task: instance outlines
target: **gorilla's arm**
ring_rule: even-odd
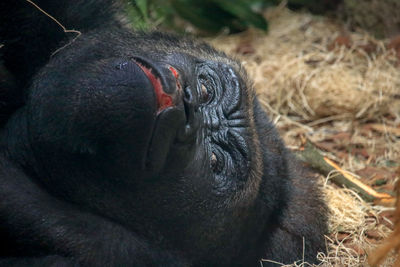
[[[104,218],[78,210],[78,208],[53,198],[31,181],[31,179],[4,156],[0,156],[0,218],[4,232],[13,233],[12,239],[18,248],[34,251],[47,251],[49,255],[58,255],[74,259],[81,264],[91,266],[185,266],[183,262],[179,263],[177,256],[150,247],[148,243],[123,227]],[[18,259],[4,259],[0,262],[14,264],[18,266],[37,263],[41,266],[56,262],[66,264],[67,260],[61,257],[50,258],[45,257],[41,258],[21,259],[20,263]]]

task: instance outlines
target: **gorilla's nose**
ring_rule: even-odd
[[[169,107],[176,106],[178,101],[179,96],[181,89],[179,81],[179,74],[174,67],[168,66],[157,65],[157,63],[152,62],[149,60],[142,57],[135,56],[132,59],[142,70],[145,74],[151,83],[153,87],[156,96],[157,102],[157,107],[158,113]]]

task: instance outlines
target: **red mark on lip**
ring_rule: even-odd
[[[181,90],[181,85],[179,81],[179,74],[177,70],[171,66],[170,65],[169,69],[172,73],[176,80],[176,85],[178,90]]]
[[[151,83],[154,89],[156,95],[157,101],[157,114],[161,112],[163,110],[169,107],[173,106],[173,101],[171,96],[165,93],[162,87],[162,85],[159,77],[156,77],[152,72],[152,70],[146,67],[139,63],[139,62],[135,61],[135,62],[142,70],[146,75]]]

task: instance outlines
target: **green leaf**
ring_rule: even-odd
[[[149,26],[141,14],[140,10],[138,9],[132,1],[128,1],[125,7],[126,13],[127,16],[130,21],[135,29],[140,30],[147,30]]]
[[[241,19],[244,23],[248,24],[263,30],[267,30],[268,26],[267,22],[264,18],[264,17],[259,14],[252,11],[248,2],[249,1],[243,0],[237,0],[233,1],[229,0],[214,0],[215,3],[222,9]]]
[[[387,180],[383,179],[380,179],[376,180],[374,184],[377,186],[381,186],[387,184]]]
[[[199,2],[188,0],[172,0],[170,1],[174,8],[181,17],[187,20],[197,27],[205,30],[211,32],[216,32],[226,25],[228,21],[232,18],[232,16],[219,8],[218,6],[214,5],[209,1]]]
[[[148,19],[148,7],[147,9],[148,3],[147,5],[147,0],[135,0],[135,3],[145,21],[149,20]]]

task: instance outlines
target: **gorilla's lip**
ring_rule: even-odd
[[[169,107],[175,106],[172,95],[165,92],[164,88],[168,86],[165,81],[162,77],[163,77],[158,69],[152,64],[147,60],[140,57],[133,57],[132,60],[140,67],[151,83],[153,87],[156,96],[157,106],[157,114]],[[174,72],[170,69],[174,76],[176,77]]]

